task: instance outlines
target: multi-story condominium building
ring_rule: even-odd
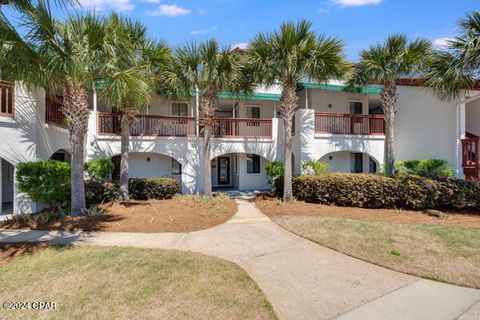
[[[383,162],[384,138],[384,120],[379,100],[382,87],[376,86],[363,87],[359,92],[350,92],[340,83],[333,82],[328,84],[298,83],[299,108],[296,112],[292,155],[295,174],[301,174],[301,163],[310,160],[320,160],[329,163],[333,172],[379,172]],[[243,190],[269,190],[265,169],[267,162],[283,160],[283,124],[278,113],[280,91],[279,87],[265,88],[259,87],[250,99],[225,93],[219,94],[211,156],[212,184],[215,188],[225,188]],[[441,101],[425,88],[416,85],[415,81],[407,80],[399,82],[398,111],[395,127],[396,160],[435,158],[446,160],[454,169],[457,177],[477,178],[479,173],[480,95],[475,91],[464,93],[461,98],[453,101]],[[49,159],[70,161],[68,131],[63,127],[64,119],[61,109],[61,98],[49,96],[41,89],[30,92],[19,82],[13,83],[2,81],[0,85],[0,168],[0,212],[35,212],[41,207],[16,190],[14,181],[15,165],[21,162]],[[194,98],[171,102],[159,96],[153,96],[149,105],[137,116],[131,131],[130,154],[130,177],[173,176],[180,180],[183,193],[202,192],[201,147],[196,121],[197,107]],[[98,101],[96,90],[91,89],[91,111],[86,149],[86,161],[93,158],[111,158],[114,163],[119,163],[120,143],[120,115],[109,106]]]

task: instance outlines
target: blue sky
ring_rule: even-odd
[[[113,10],[141,21],[147,25],[151,36],[155,38],[162,38],[173,46],[194,39],[200,40],[214,38],[224,45],[241,44],[246,43],[259,31],[270,31],[278,27],[282,21],[296,21],[303,18],[311,20],[315,31],[344,40],[347,58],[352,61],[357,60],[359,50],[376,42],[381,41],[389,34],[402,32],[412,37],[423,37],[437,41],[434,43],[441,45],[444,38],[449,38],[455,35],[457,21],[470,11],[480,11],[480,1],[476,0],[323,0],[312,1],[308,0],[298,1],[266,0],[260,1],[246,0],[80,0],[85,7],[91,8],[101,13],[107,13]]]

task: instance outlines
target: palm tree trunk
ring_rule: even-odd
[[[74,216],[84,215],[86,209],[84,174],[84,161],[85,139],[88,128],[89,111],[88,104],[88,95],[82,83],[67,82],[64,86],[64,101],[63,112],[67,120],[68,126],[70,133],[70,142],[72,155],[71,160],[71,214]]]
[[[283,87],[280,103],[280,108],[284,126],[284,184],[283,201],[287,202],[293,199],[292,186],[292,124],[295,110],[297,106],[296,83],[286,83]]]
[[[397,110],[396,104],[397,96],[397,91],[396,84],[394,80],[384,81],[384,88],[381,94],[382,107],[384,112],[385,120],[385,148],[384,152],[385,170],[385,174],[389,175],[393,174],[394,170],[395,156],[395,138],[394,131],[395,117]]]
[[[130,127],[130,120],[128,114],[123,114],[121,118],[121,153],[120,176],[120,187],[119,191],[121,200],[128,200],[129,196],[129,149]]]
[[[202,140],[203,148],[204,182],[204,194],[208,197],[212,197],[211,169],[210,157],[211,145],[211,138],[213,129],[214,121],[215,99],[216,99],[214,94],[209,94],[211,95],[202,96],[201,99],[200,124],[203,128],[203,135]]]

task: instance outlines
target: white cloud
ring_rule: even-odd
[[[198,8],[197,11],[199,15],[203,15],[206,14],[207,11],[206,10],[202,8]]]
[[[329,13],[330,11],[330,10],[326,8],[320,8],[316,11],[320,14],[322,14]]]
[[[216,26],[210,26],[209,28],[205,29],[193,30],[191,33],[191,35],[200,35],[210,33],[212,31],[216,30]]]
[[[183,15],[185,15],[191,13],[191,10],[175,5],[176,4],[172,5],[163,4],[165,5],[160,5],[157,10],[151,11],[147,11],[147,15],[148,14],[152,16],[158,16],[162,15],[172,17]]]
[[[89,9],[93,9],[97,11],[113,10],[120,11],[129,11],[133,10],[135,6],[128,0],[80,0],[80,5],[85,8]]]
[[[433,46],[438,47],[446,47],[450,44],[448,43],[454,39],[446,37],[441,37],[443,38],[440,38],[433,40]]]
[[[145,2],[150,3],[158,3],[161,1],[159,0],[144,0]]]
[[[236,43],[231,45],[231,48],[232,50],[237,48],[242,50],[246,50],[248,47],[248,43],[242,42],[238,43]]]
[[[343,7],[362,6],[367,5],[378,4],[382,2],[384,0],[331,0],[333,4]]]

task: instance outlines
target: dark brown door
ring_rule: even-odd
[[[229,185],[230,183],[230,158],[228,157],[219,157],[218,160],[218,185]]]

